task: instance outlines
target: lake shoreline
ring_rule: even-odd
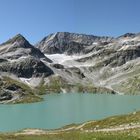
[[[120,136],[125,140],[127,140],[130,136],[130,138],[135,137],[137,140],[140,136],[140,111],[136,112],[135,112],[125,115],[113,116],[102,120],[96,121],[92,121],[86,122],[82,124],[69,126],[65,128],[61,128],[57,130],[53,130],[35,129],[26,129],[18,132],[8,133],[2,133],[0,134],[0,138],[9,138],[9,140],[13,140],[14,139],[10,139],[13,138],[16,140],[22,137],[28,139],[28,138],[32,138],[36,140],[39,139],[43,140],[44,138],[47,140],[51,139],[50,138],[50,136],[52,140],[59,137],[61,135],[62,138],[65,139],[69,140],[70,139],[69,135],[75,135],[74,140],[78,139],[76,138],[81,138],[82,140],[83,135],[87,137],[90,136],[98,139],[99,137],[104,138],[107,136],[112,138],[114,137],[119,138]]]
[[[44,96],[44,101],[42,102],[33,103],[29,104],[13,104],[15,105],[10,104],[0,105],[0,110],[2,114],[0,117],[1,128],[0,132],[15,132],[19,130],[22,130],[26,128],[31,128],[55,130],[64,126],[64,127],[70,124],[80,124],[86,122],[90,120],[95,120],[95,121],[110,117],[110,116],[127,114],[129,113],[138,111],[140,107],[139,100],[140,100],[139,96],[118,95],[90,94],[80,94],[77,93],[73,94],[52,94]],[[6,124],[5,121],[4,122],[6,116]],[[98,106],[98,111],[97,109]],[[57,109],[60,108],[62,109]],[[37,119],[40,118],[42,119]]]

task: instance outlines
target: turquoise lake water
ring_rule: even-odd
[[[45,101],[36,103],[28,104],[5,105],[0,105],[0,131],[3,132],[22,130],[22,129],[29,128],[51,129],[59,128],[66,125],[73,123],[80,123],[91,120],[96,120],[105,118],[114,115],[124,114],[140,110],[140,96],[125,96],[119,95],[87,94],[51,94],[45,96]]]

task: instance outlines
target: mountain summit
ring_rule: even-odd
[[[21,57],[25,57],[29,55],[41,58],[41,57],[45,57],[43,53],[38,49],[33,46],[20,34],[17,35],[11,39],[10,39],[4,43],[0,45],[0,52],[1,56],[0,57],[5,58],[12,59],[16,59]]]
[[[63,53],[71,54],[80,53],[85,51],[85,47],[90,46],[90,45],[102,42],[109,42],[114,38],[106,37],[102,37],[90,35],[80,34],[64,32],[56,32],[58,33],[51,34],[43,39],[43,40],[36,45],[37,49],[38,48],[45,53],[51,54],[60,53],[60,54]]]
[[[17,34],[16,36],[12,38],[5,42],[6,43],[1,44],[1,46],[8,44],[18,43],[19,47],[21,45],[22,46],[26,46],[24,47],[29,46],[30,46],[30,44],[21,34]]]

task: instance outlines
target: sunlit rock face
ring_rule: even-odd
[[[36,44],[36,47],[40,49],[43,53],[55,63],[63,65],[66,70],[62,69],[62,74],[59,70],[59,75],[61,76],[71,83],[79,83],[85,84],[89,83],[95,86],[99,86],[108,88],[112,89],[118,93],[123,94],[125,93],[130,94],[139,94],[139,87],[140,87],[139,83],[140,75],[139,76],[140,62],[139,60],[140,56],[140,34],[127,33],[116,38],[110,37],[101,37],[92,35],[88,35],[72,33],[62,32],[57,32],[59,33],[52,34],[44,38],[43,40]],[[80,76],[76,76],[76,72],[72,68],[76,68],[83,73],[84,77],[79,80]],[[58,71],[54,70],[58,73]],[[133,85],[131,89],[131,85]]]
[[[60,53],[66,53],[70,55],[80,53],[86,53],[86,50],[87,46],[94,45],[102,43],[106,43],[110,42],[113,38],[107,37],[101,37],[90,35],[78,34],[74,33],[62,32],[57,32],[59,33],[52,34],[46,37],[40,42],[36,44],[37,49],[38,48],[45,53],[51,54]]]

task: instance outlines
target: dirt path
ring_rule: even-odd
[[[64,129],[56,130],[48,130],[44,131],[46,130],[34,129],[28,129],[24,130],[21,132],[14,134],[17,135],[33,135],[36,134],[34,135],[48,134],[58,134],[62,132],[67,132],[73,130],[79,130],[83,127],[85,127],[83,126],[89,123],[90,123],[92,122],[87,122],[85,123],[84,123],[78,126],[75,126]]]
[[[88,132],[109,132],[118,131],[127,130],[131,129],[140,128],[140,125],[126,126],[128,125],[119,127],[111,128],[105,128],[101,129],[87,130],[84,131]]]
[[[37,135],[46,134],[50,135],[63,133],[64,132],[68,132],[72,130],[80,130],[82,132],[88,133],[88,132],[92,133],[93,132],[109,132],[118,131],[127,130],[131,129],[140,128],[140,124],[136,124],[130,125],[126,124],[128,125],[122,125],[117,127],[111,128],[104,128],[100,129],[94,128],[93,130],[89,129],[91,130],[87,130],[82,128],[87,124],[91,123],[92,122],[87,122],[78,126],[74,126],[69,128],[57,130],[52,130],[48,131],[37,129],[27,129],[22,132],[17,133],[14,135]]]

